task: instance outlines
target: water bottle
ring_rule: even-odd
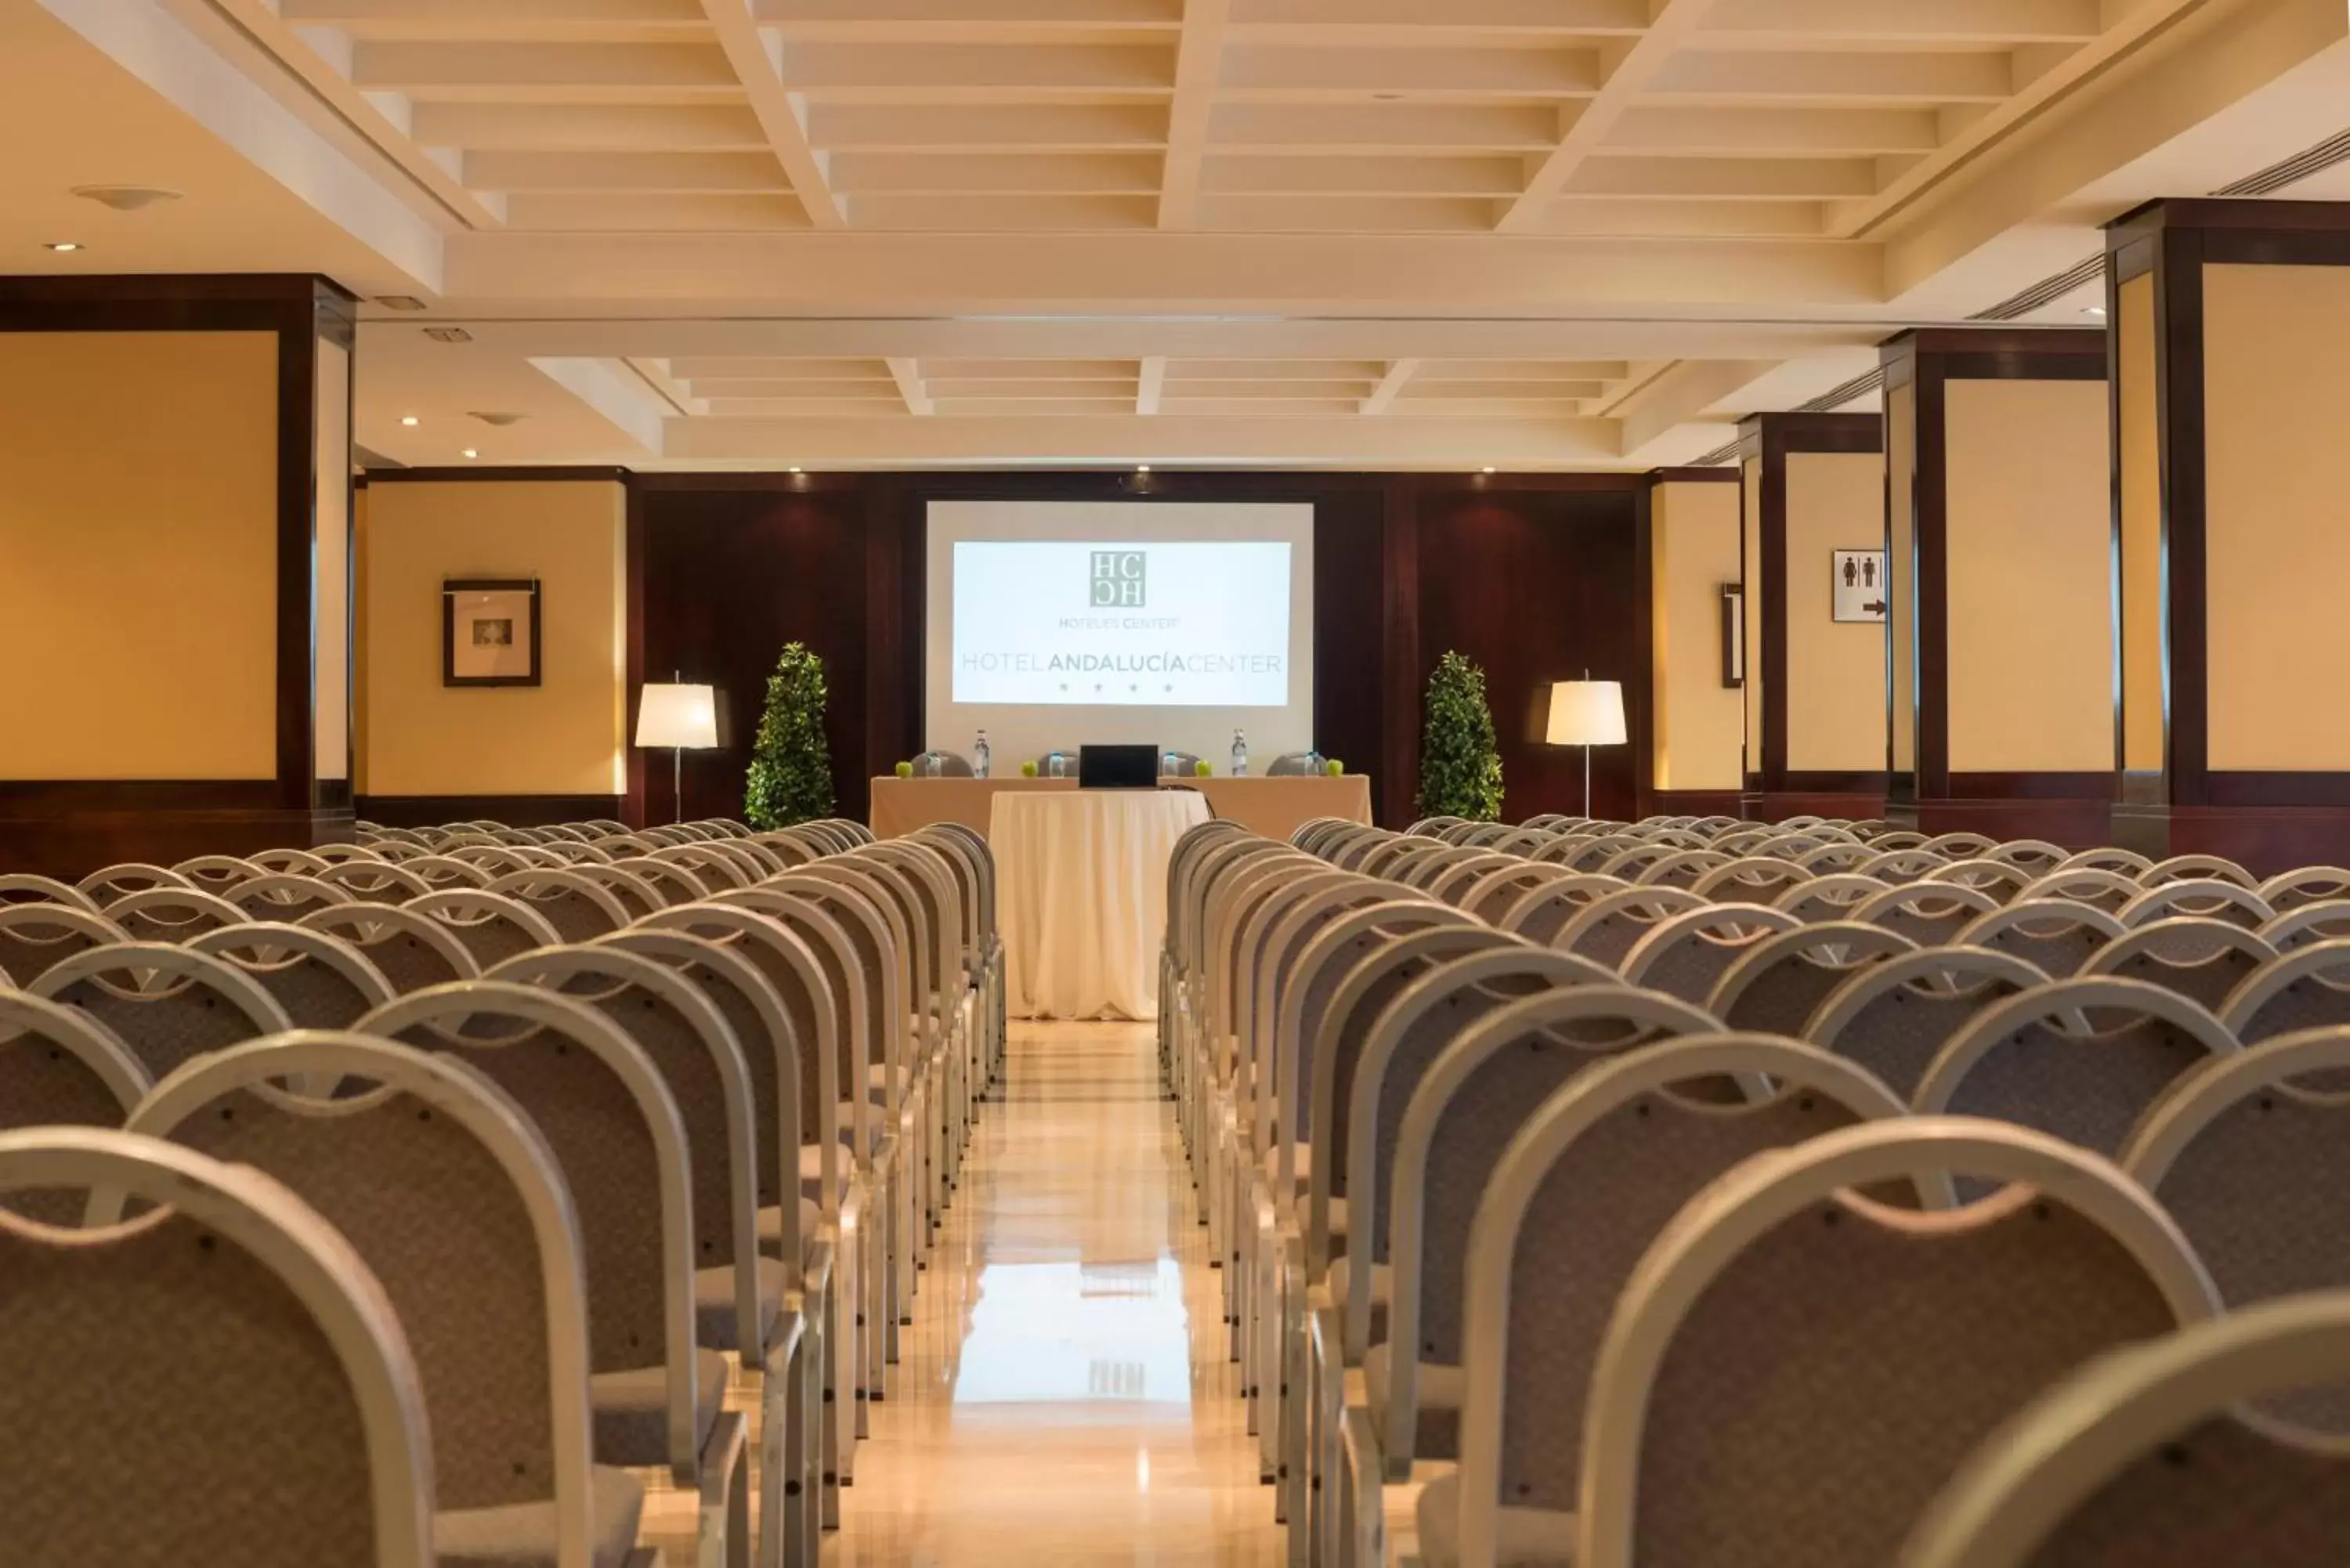
[[[1049,755],[1049,776],[1056,779],[1066,777],[1066,763],[1064,754],[1057,750]]]
[[[973,774],[978,778],[984,779],[990,777],[991,761],[991,751],[984,730],[978,732],[972,762]]]
[[[1243,732],[1236,728],[1231,753],[1231,773],[1233,777],[1246,776],[1248,752]]]

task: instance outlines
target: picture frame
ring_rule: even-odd
[[[541,595],[539,579],[534,578],[452,578],[442,583],[442,685],[449,688],[538,687],[542,680]]]
[[[1721,684],[1724,689],[1742,689],[1745,682],[1745,610],[1743,584],[1732,582],[1721,585],[1720,628],[1721,642]]]
[[[1887,622],[1889,604],[1888,557],[1884,547],[1854,549],[1836,549],[1832,552],[1832,619],[1836,623],[1883,625]]]

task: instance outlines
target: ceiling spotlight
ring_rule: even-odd
[[[466,329],[457,327],[435,327],[424,328],[424,335],[432,340],[451,344],[472,342],[472,335]]]
[[[406,427],[414,427],[419,425],[421,421],[419,417],[411,414],[401,417],[400,423]]]
[[[95,184],[72,188],[71,194],[120,212],[134,212],[149,206],[180,200],[182,193],[167,188],[126,184]]]
[[[2093,319],[2103,320],[2106,318],[2107,313],[2106,307],[2103,306],[2090,306],[2084,308],[2082,312],[2084,316]]]
[[[1149,473],[1150,471],[1150,465],[1147,463],[1137,464],[1136,472],[1139,473]]]
[[[1482,468],[1482,472],[1487,475],[1492,474],[1497,471],[1493,465],[1487,465]]]
[[[415,296],[403,295],[388,295],[377,297],[377,303],[386,308],[407,312],[422,311],[425,307],[424,303]]]
[[[801,465],[791,465],[789,472],[795,474],[800,474],[803,471]]]
[[[478,452],[476,449],[468,448],[463,450],[462,455],[468,460],[478,458]]]
[[[46,243],[45,248],[56,253],[65,254],[78,252],[86,248],[80,242],[65,241]]]

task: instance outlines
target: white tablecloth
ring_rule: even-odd
[[[1008,1011],[1014,1016],[1068,1019],[1120,1018],[1145,1020],[1155,1017],[1158,967],[1165,924],[1165,883],[1173,845],[1185,830],[1210,818],[1204,797],[1191,791],[1123,790],[998,794],[992,803],[989,836],[998,872],[998,925],[1005,950]]]

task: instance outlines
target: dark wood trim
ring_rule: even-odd
[[[625,758],[623,806],[618,818],[636,827],[646,825],[646,755],[634,742],[639,705],[645,682],[646,586],[647,530],[641,485],[632,478],[624,484],[624,730],[621,738]]]
[[[1419,546],[1417,484],[1408,477],[1387,485],[1383,493],[1380,527],[1382,608],[1380,636],[1382,668],[1382,776],[1373,779],[1377,817],[1387,826],[1401,829],[1416,817],[1424,670],[1419,639]]]
[[[2159,231],[2198,230],[2304,233],[2350,233],[2350,203],[2328,201],[2295,201],[2262,198],[2206,197],[2202,198],[2159,198],[2139,204],[2108,223],[2108,233],[2129,235]]]
[[[2350,810],[2325,806],[2224,807],[2204,805],[2173,807],[2157,824],[2163,831],[2162,849],[2171,854],[2196,853],[2220,854],[2239,861],[2259,875],[2272,875],[2302,866],[2350,863]]]
[[[442,605],[442,683],[444,688],[536,688],[542,684],[543,668],[542,657],[544,606],[539,578],[444,578],[441,585]],[[457,676],[455,670],[455,595],[466,592],[514,592],[527,591],[530,601],[530,665],[527,676]]]
[[[2103,361],[2103,331],[2092,328],[1985,326],[1909,328],[1895,335],[1880,346],[1883,358],[1936,355],[1978,366],[1986,373],[1965,377],[1952,370],[1951,379],[2069,379],[2076,360]],[[2051,362],[2047,369],[2028,367],[2043,358]]]
[[[206,308],[263,302],[280,304],[323,295],[339,301],[349,315],[359,297],[324,275],[311,274],[166,274],[26,275],[0,275],[0,308],[25,306],[45,314],[65,306],[94,306],[133,310],[162,305],[199,313]],[[176,330],[221,329],[209,324],[186,324]],[[37,325],[21,328],[10,323],[5,330],[49,330]]]
[[[2132,777],[2127,767],[2126,684],[2127,609],[2124,601],[2126,581],[2124,558],[2124,451],[2126,436],[2123,426],[2121,346],[2124,338],[2121,291],[2123,284],[2151,269],[2153,244],[2134,240],[2121,248],[2109,248],[2106,265],[2104,295],[2108,329],[2106,333],[2109,535],[2108,564],[2113,626],[2114,678],[2111,705],[2113,753],[2116,768],[2115,797],[2117,803],[2132,800]],[[2153,794],[2159,797],[2162,781],[2157,779]]]
[[[1886,804],[1882,793],[1818,792],[1800,791],[1772,791],[1746,797],[1742,815],[1752,820],[1776,823],[1796,815],[1811,815],[1859,821],[1881,816]]]
[[[424,483],[561,483],[597,482],[626,483],[640,477],[621,466],[573,465],[565,466],[470,465],[458,466],[411,467],[369,470],[366,477],[370,484]]]
[[[555,826],[597,819],[625,820],[626,796],[613,795],[494,794],[490,795],[361,795],[354,805],[357,817],[386,826],[435,826],[461,821],[494,820],[515,827]]]
[[[1632,640],[1638,662],[1621,676],[1628,742],[1632,750],[1635,815],[1648,815],[1654,791],[1656,732],[1655,710],[1656,641],[1655,637],[1654,507],[1656,484],[1644,484],[1635,494],[1633,554]]]
[[[260,812],[275,808],[278,785],[275,779],[172,781],[149,780],[0,780],[0,820],[47,819],[77,813]]]
[[[963,743],[959,737],[928,737],[923,691],[927,614],[922,592],[927,574],[927,531],[924,509],[906,507],[895,476],[881,476],[866,490],[866,650],[864,751],[856,761],[859,782],[888,774],[898,761],[934,743],[958,752]]]
[[[2286,771],[2212,771],[2206,775],[2210,805],[2216,807],[2307,807],[2350,808],[2350,772]]]
[[[2002,840],[2028,837],[2040,838],[2076,851],[2114,843],[2114,807],[2111,800],[2085,798],[2016,798],[1996,799],[1959,798],[1923,801],[1915,809],[1918,829],[1932,835],[1961,831],[1980,833]]]
[[[2167,726],[2168,798],[2174,806],[2208,805],[2207,520],[2202,234],[2194,228],[2165,227],[2155,275],[2160,447],[2162,541],[2167,591],[2165,655],[2169,699]]]
[[[2087,772],[1964,772],[1950,774],[1949,798],[1970,801],[2002,800],[2085,800],[2111,801],[2115,793],[2115,775],[2107,771]]]

